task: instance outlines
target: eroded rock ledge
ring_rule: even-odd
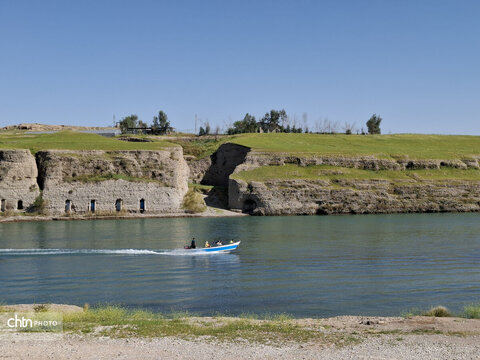
[[[391,183],[383,180],[346,180],[341,184],[334,185],[324,180],[276,180],[261,182],[252,181],[248,183],[242,180],[230,179],[229,186],[229,206],[233,209],[237,209],[256,215],[295,215],[393,213],[424,212],[465,212],[480,211],[480,182],[459,181],[449,182],[423,182],[407,181]]]
[[[41,194],[45,211],[52,214],[95,212],[113,213],[122,212],[174,213],[180,211],[182,200],[188,189],[188,167],[183,157],[183,151],[179,146],[156,151],[76,151],[58,150],[38,151],[35,157],[27,150],[0,150],[0,198],[2,202],[2,211],[10,210],[14,211],[28,209]]]
[[[389,180],[374,179],[364,180],[343,179],[334,181],[315,179],[296,180],[282,179],[263,181],[245,181],[231,176],[229,182],[229,208],[257,215],[292,215],[337,214],[393,213],[416,212],[463,212],[480,211],[480,181],[454,180],[405,180],[401,179]],[[323,156],[295,155],[279,153],[266,153],[252,151],[247,154],[243,163],[235,168],[233,175],[265,166],[280,166],[292,164],[302,167],[317,165],[327,165],[342,168],[352,168],[372,171],[387,170],[402,172],[410,170],[452,168],[462,170],[479,169],[479,158],[442,160],[438,159],[422,159],[418,160],[405,158],[393,159],[384,159],[367,156],[352,157],[346,156]]]

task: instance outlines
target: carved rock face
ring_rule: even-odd
[[[180,211],[183,197],[188,190],[188,167],[183,157],[183,152],[180,146],[163,150],[152,151],[42,151],[37,153],[37,159],[44,198],[47,202],[47,210],[52,213],[62,213],[68,208],[76,212],[108,212],[125,211],[129,212],[170,213]]]
[[[40,193],[37,183],[37,176],[38,172],[34,156],[27,150],[0,150],[0,201],[3,201],[5,210],[24,210],[32,204]]]
[[[183,151],[179,146],[157,151],[64,151],[60,150],[40,151],[34,156],[27,150],[0,150],[0,201],[3,200],[5,210],[24,210],[31,206],[40,193],[39,184],[42,189],[47,211],[52,214],[62,214],[66,211],[86,212],[92,209],[92,199],[95,203],[95,211],[115,212],[119,210],[130,211],[140,211],[140,202],[143,198],[144,211],[153,213],[166,212],[179,212],[184,194],[188,191],[188,167],[183,157]],[[118,207],[119,199],[122,205]]]

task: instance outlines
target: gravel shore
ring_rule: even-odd
[[[211,338],[180,339],[171,337],[151,338],[113,338],[89,335],[58,333],[0,333],[0,359],[193,359],[199,360],[232,359],[423,359],[480,359],[480,320],[469,320],[461,318],[436,318],[428,317],[394,318],[362,317],[348,316],[325,319],[306,319],[292,320],[306,327],[313,327],[326,334],[325,341],[309,343],[278,343],[270,344],[250,342],[240,339],[233,341],[221,341]]]

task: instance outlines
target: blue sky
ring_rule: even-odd
[[[174,127],[181,130],[193,129],[195,113],[201,120],[222,126],[240,119],[248,112],[260,118],[267,110],[284,108],[290,116],[300,119],[306,112],[311,129],[321,117],[339,123],[350,122],[361,128],[374,112],[383,116],[382,129],[384,133],[392,132],[480,134],[480,1],[428,0],[407,1],[390,0],[272,1],[268,0],[216,1],[101,1],[18,1],[0,0],[0,125],[28,122],[81,125],[110,125],[114,114],[117,119],[135,112],[148,123],[160,108],[167,113]]]

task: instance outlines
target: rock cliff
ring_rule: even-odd
[[[262,166],[278,166],[288,164],[294,164],[299,166],[324,165],[371,170],[390,170],[439,169],[443,167],[448,167],[462,169],[473,168],[478,170],[479,166],[480,157],[474,157],[466,159],[410,159],[407,157],[395,159],[391,159],[387,158],[383,159],[372,156],[361,156],[355,157],[349,156],[319,155],[296,155],[281,153],[251,151],[246,154],[243,162],[236,167],[234,173],[249,170]]]
[[[315,165],[327,165],[337,167],[369,170],[373,174],[379,170],[391,170],[400,173],[411,170],[425,169],[440,170],[444,168],[450,168],[463,170],[479,168],[479,158],[445,160],[437,159],[383,159],[370,156],[363,157],[294,155],[279,153],[267,153],[251,151],[247,154],[243,163],[236,167],[229,181],[229,207],[257,215],[285,215],[385,213],[412,212],[473,211],[480,211],[480,181],[452,179],[448,180],[406,180],[400,178],[391,180],[371,179],[343,179],[332,181],[321,179],[282,179],[263,181],[246,181],[234,178],[236,174],[263,166],[282,166],[288,164],[294,164],[300,167]]]
[[[340,156],[278,153],[254,151],[241,145],[227,143],[220,146],[216,153],[206,159],[185,161],[181,147],[173,147],[155,151],[82,151],[50,150],[37,152],[35,157],[27,150],[0,150],[0,191],[1,211],[27,210],[41,194],[45,202],[45,210],[52,214],[96,212],[104,213],[127,212],[172,213],[181,211],[182,200],[188,189],[188,181],[228,188],[228,204],[230,208],[257,215],[342,214],[410,212],[480,211],[480,178],[478,174],[480,157],[456,159],[410,159],[406,157],[393,158],[368,156]],[[291,179],[281,171],[281,166],[293,164],[294,170],[322,165],[333,167],[329,172],[336,175]],[[462,173],[473,172],[478,175],[469,177],[424,179],[411,176],[415,170],[440,172],[446,169],[453,169]],[[279,177],[261,181],[255,177],[247,181],[242,179],[241,172],[253,170],[264,166],[275,166]],[[369,174],[363,177],[346,176],[344,170],[357,169]],[[383,179],[368,175],[386,170],[389,178]],[[207,198],[213,203],[217,198],[213,189]]]
[[[36,197],[40,194],[37,182],[37,169],[35,159],[31,153],[27,150],[0,150],[0,211],[13,210],[22,210],[26,209],[32,205]]]
[[[88,211],[109,213],[118,211],[129,212],[170,213],[181,211],[182,198],[188,190],[188,178],[189,170],[179,146],[156,151],[72,151],[60,150],[38,151],[35,157],[27,150],[0,150],[0,191],[1,211],[13,210],[28,211],[32,206],[36,198],[42,195],[45,211],[52,214],[63,214],[67,212],[84,213]]]
[[[480,211],[480,181],[434,181],[418,183],[413,181],[394,182],[375,180],[349,180],[337,185],[325,180],[274,180],[262,182],[252,181],[248,183],[242,180],[230,179],[229,186],[229,206],[233,209],[237,209],[256,215],[301,215],[324,214],[355,214],[378,213],[431,212],[455,212]]]
[[[180,146],[159,151],[69,151],[59,150],[41,151],[36,154],[39,171],[39,183],[43,191],[43,197],[47,204],[47,211],[53,213],[94,211],[99,212],[112,212],[116,211],[162,213],[172,213],[180,210],[183,197],[188,189],[188,168],[183,156]]]

